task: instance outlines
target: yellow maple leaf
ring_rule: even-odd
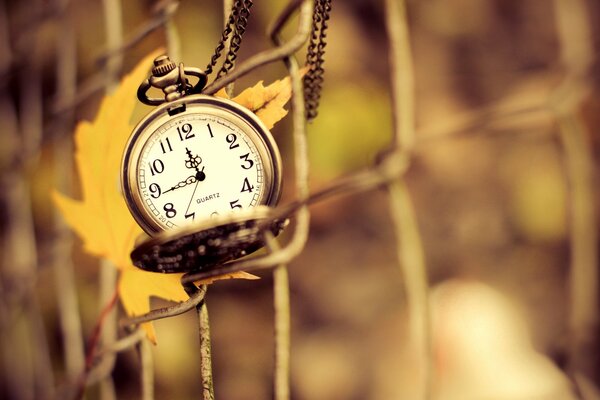
[[[262,80],[255,85],[242,91],[239,95],[231,99],[237,103],[247,108],[253,112],[258,116],[269,130],[280,120],[287,115],[288,111],[284,107],[291,97],[291,82],[289,77],[276,81],[265,87]],[[214,94],[218,97],[229,98],[224,88]],[[306,72],[303,69],[302,73]]]
[[[108,259],[120,270],[118,289],[122,304],[129,315],[141,315],[150,311],[150,297],[154,296],[179,303],[189,298],[180,284],[181,274],[161,274],[143,271],[133,266],[129,257],[137,237],[143,232],[129,212],[120,191],[119,178],[122,153],[133,127],[130,123],[130,118],[137,100],[135,96],[139,83],[146,78],[153,59],[163,51],[159,50],[145,57],[121,83],[113,93],[104,97],[94,122],[80,122],[75,130],[76,164],[82,187],[82,200],[75,200],[54,191],[53,199],[65,220],[81,238],[87,251],[95,256]],[[284,80],[264,88],[261,83],[243,92],[232,101],[245,101],[270,128],[288,112],[282,108],[290,96],[289,82]],[[243,272],[221,276],[198,284],[210,283],[215,280],[233,278],[256,279],[253,275]],[[147,323],[142,325],[151,341],[156,342],[154,330],[151,324]]]

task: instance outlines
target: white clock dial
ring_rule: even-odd
[[[225,118],[206,114],[188,114],[171,120],[159,127],[150,137],[142,148],[137,170],[140,194],[145,208],[162,227],[171,228],[187,225],[197,220],[258,205],[265,192],[264,184],[263,163],[255,144],[241,129]]]
[[[281,184],[281,163],[276,144],[269,132],[255,115],[246,109],[231,101],[203,95],[193,95],[161,106],[142,120],[134,130],[125,150],[122,173],[123,193],[133,216],[143,229],[151,235],[166,230],[190,225],[212,217],[263,205],[275,205],[279,197]]]

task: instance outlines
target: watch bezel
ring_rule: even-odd
[[[265,189],[257,204],[267,206],[275,206],[279,200],[281,193],[281,157],[276,143],[268,128],[264,124],[252,111],[230,100],[206,95],[191,95],[159,106],[144,117],[135,127],[126,145],[121,165],[121,186],[128,208],[136,221],[146,233],[152,236],[158,233],[168,230],[154,218],[144,205],[137,177],[138,165],[142,150],[145,144],[157,130],[161,126],[170,119],[192,114],[208,114],[224,118],[234,124],[246,134],[253,142],[263,162]],[[169,114],[170,110],[178,110],[174,115]],[[185,105],[185,110],[178,109]]]

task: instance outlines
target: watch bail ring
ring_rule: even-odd
[[[155,106],[178,99],[189,94],[196,94],[201,92],[207,82],[207,76],[201,69],[193,67],[185,67],[182,62],[178,66],[165,55],[157,57],[154,61],[154,66],[151,71],[151,75],[140,84],[137,91],[137,96],[140,101],[145,104]],[[148,97],[147,91],[152,87],[162,90],[164,94],[164,98],[156,97]],[[195,77],[199,80],[193,86],[189,82],[188,77]]]

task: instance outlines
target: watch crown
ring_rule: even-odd
[[[163,55],[158,57],[154,60],[154,66],[152,69],[152,76],[163,76],[176,68],[178,66],[173,62],[171,61],[167,55]]]

